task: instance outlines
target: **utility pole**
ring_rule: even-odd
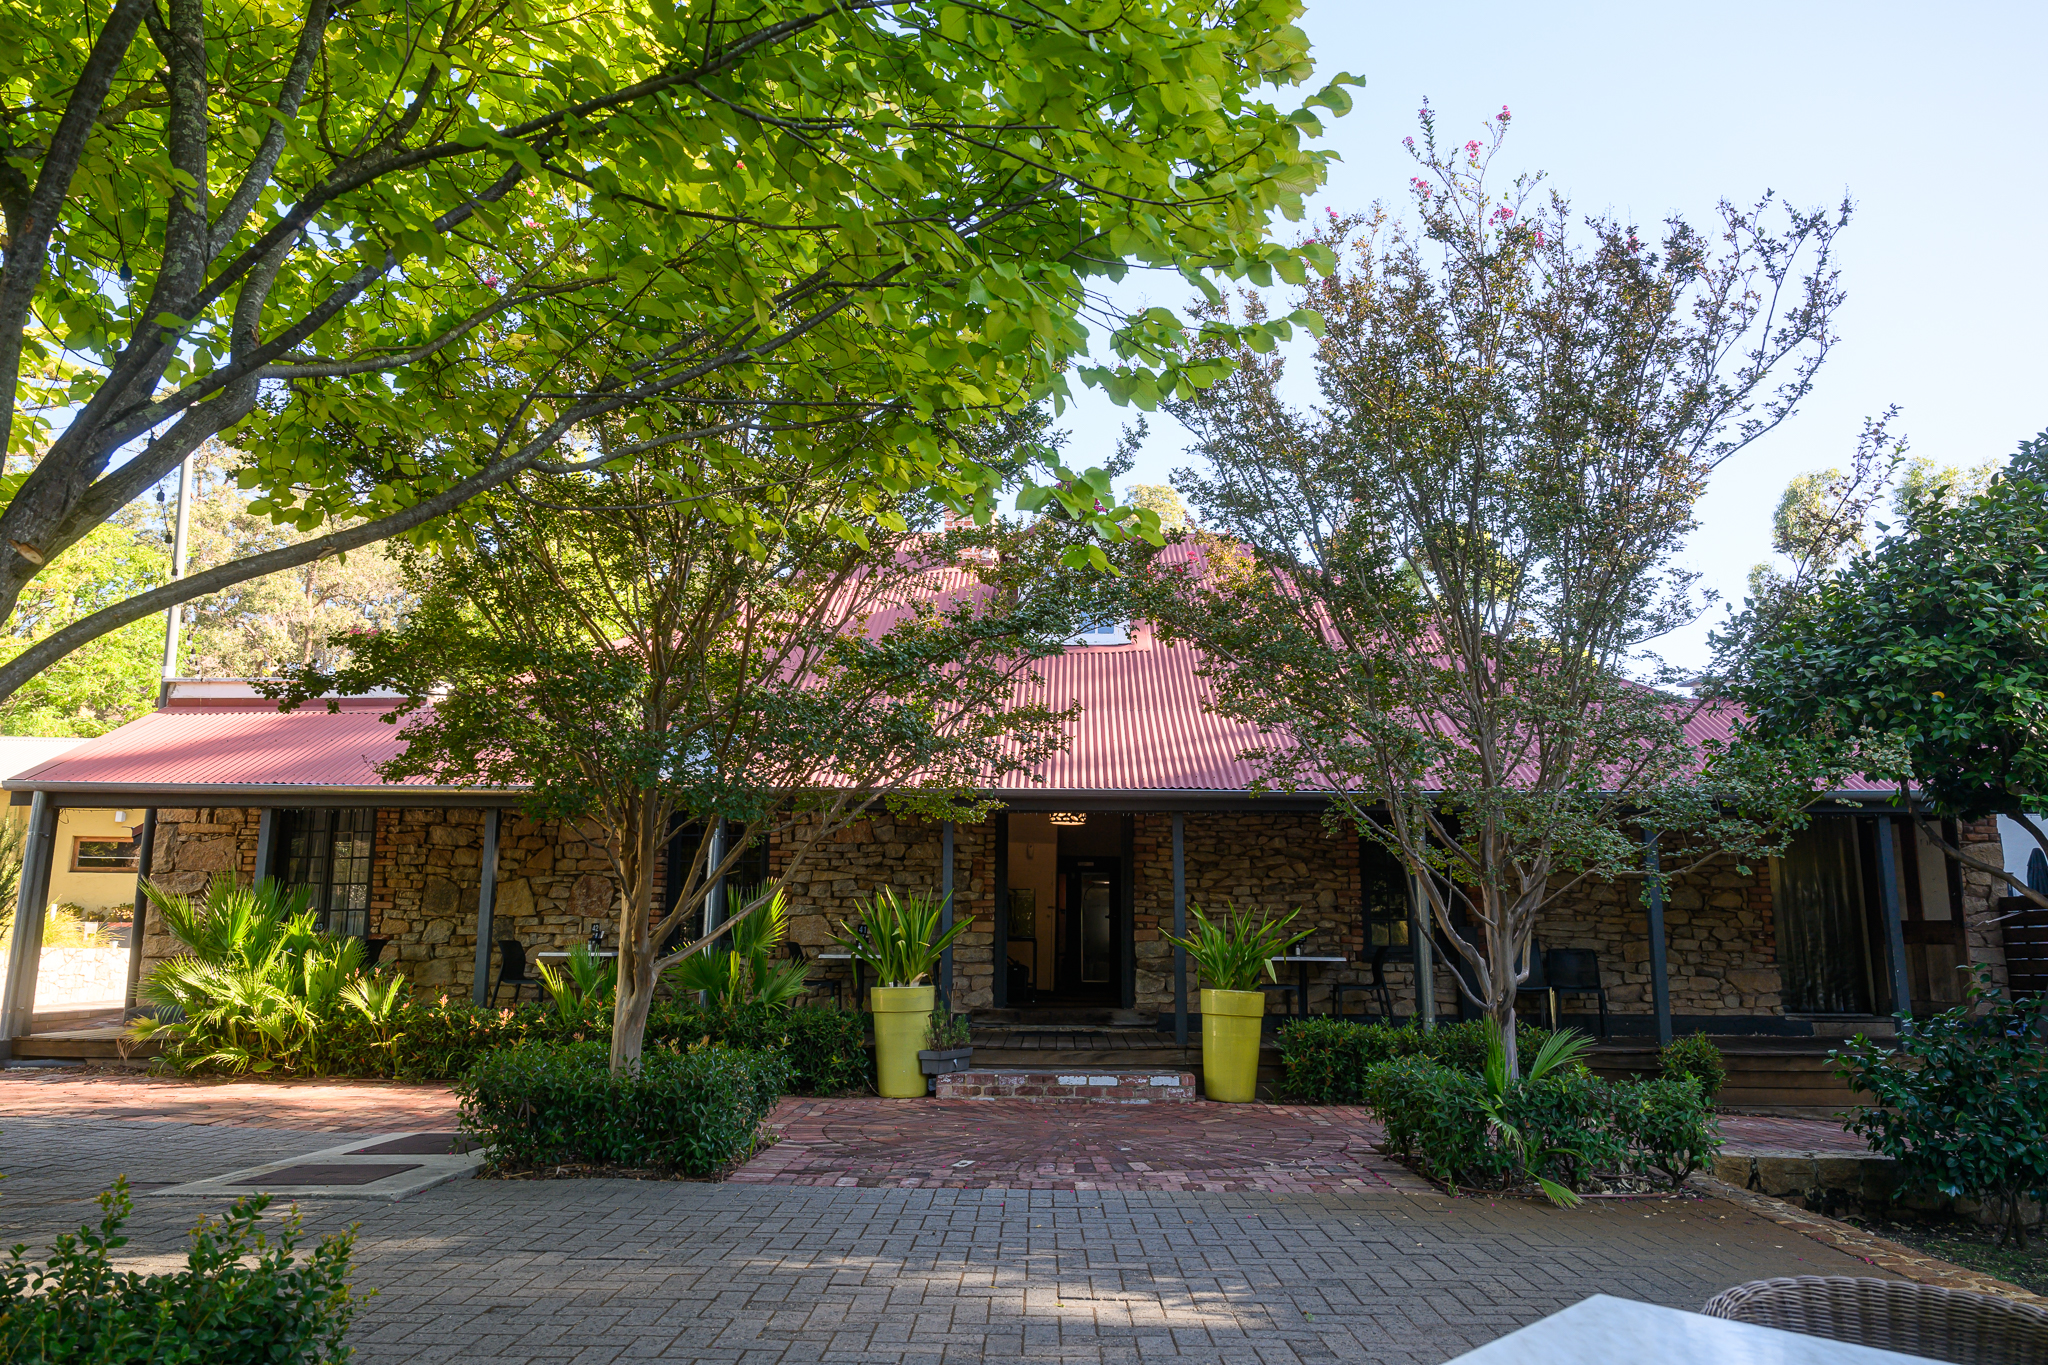
[[[194,472],[194,454],[188,454],[181,462],[173,539],[171,579],[175,581],[184,577],[187,566],[187,545],[191,491]],[[178,677],[178,656],[182,603],[167,609],[166,639],[162,677],[167,681]]]

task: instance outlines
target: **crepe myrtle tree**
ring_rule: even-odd
[[[1960,494],[1946,478],[1904,481],[1884,537],[1817,584],[1808,601],[1760,628],[1725,689],[1752,713],[1751,736],[1761,746],[1788,743],[1826,745],[1854,768],[1897,785],[1899,803],[1951,860],[2010,887],[2011,893],[2048,907],[2048,896],[1949,840],[1940,822],[2006,815],[2048,852],[2048,835],[2034,815],[2048,806],[2048,433],[2027,442],[1981,492]]]
[[[1095,288],[1135,267],[1289,279],[1326,261],[1316,248],[1268,241],[1273,215],[1295,216],[1326,173],[1316,110],[1347,110],[1344,75],[1291,110],[1272,100],[1312,74],[1297,0],[835,0],[767,0],[749,5],[480,6],[453,0],[310,0],[302,6],[175,0],[20,0],[0,8],[0,217],[0,451],[13,458],[0,491],[0,627],[10,622],[27,584],[213,436],[254,454],[237,473],[257,512],[317,533],[110,603],[0,664],[0,699],[81,643],[181,601],[399,534],[419,536],[491,487],[736,431],[771,439],[792,458],[843,450],[828,434],[847,423],[882,433],[840,477],[929,486],[965,505],[990,495],[989,475],[944,438],[949,424],[1062,390],[1096,323],[1112,334],[1085,378],[1141,405],[1214,377],[1213,363],[1182,360],[1180,324],[1164,309],[1121,314]]]
[[[380,769],[386,778],[521,789],[527,814],[574,824],[608,853],[617,890],[619,975],[612,1057],[615,1069],[635,1066],[657,978],[759,909],[820,845],[877,805],[934,818],[982,818],[985,789],[1054,750],[1066,712],[1031,698],[1030,666],[1104,611],[1117,578],[1059,564],[1082,530],[1048,521],[1030,531],[996,524],[917,531],[916,497],[864,508],[839,480],[804,478],[802,462],[789,461],[772,502],[737,484],[729,457],[669,471],[544,479],[532,499],[490,495],[463,549],[406,556],[419,604],[399,629],[352,639],[353,662],[336,671],[299,670],[279,693],[290,706],[335,693],[396,687],[408,698],[388,719],[404,725],[405,751]],[[761,898],[695,940],[673,945],[750,843],[773,839],[782,855]],[[704,821],[671,909],[656,902],[656,863],[673,830],[684,820]],[[710,824],[723,819],[730,833],[723,860],[714,860]]]
[[[1244,354],[1228,379],[1167,409],[1188,427],[1207,466],[1173,475],[1202,520],[1186,562],[1154,557],[1144,588],[1165,628],[1204,647],[1220,710],[1260,727],[1264,786],[1328,796],[1333,816],[1387,847],[1415,874],[1434,924],[1462,961],[1460,988],[1495,1022],[1513,1059],[1515,1001],[1538,916],[1587,881],[1642,875],[1648,829],[1671,876],[1715,856],[1759,857],[1799,821],[1813,772],[1747,762],[1698,736],[1709,705],[1662,691],[1645,647],[1694,613],[1691,579],[1675,565],[1713,467],[1780,424],[1810,388],[1839,298],[1829,249],[1847,214],[1722,207],[1711,234],[1672,218],[1655,241],[1611,218],[1579,218],[1525,175],[1497,196],[1487,178],[1511,117],[1504,108],[1482,137],[1446,149],[1425,107],[1413,189],[1419,227],[1404,229],[1386,212],[1330,219],[1320,238],[1340,254],[1340,270],[1301,293],[1327,324],[1314,356],[1319,403],[1305,411],[1283,398],[1281,359]]]

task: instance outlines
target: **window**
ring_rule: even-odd
[[[309,889],[319,928],[327,933],[360,937],[367,935],[375,811],[371,809],[308,809],[279,811],[277,836],[282,880],[288,890]]]
[[[118,838],[78,837],[73,839],[70,870],[76,872],[136,873],[139,869],[139,843],[131,837]]]

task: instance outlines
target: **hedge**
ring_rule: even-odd
[[[1289,1021],[1280,1027],[1278,1039],[1283,1065],[1282,1089],[1292,1098],[1310,1104],[1363,1104],[1366,1073],[1377,1063],[1404,1057],[1420,1057],[1476,1076],[1483,1068],[1491,1023],[1482,1020],[1440,1025],[1426,1032],[1412,1024],[1399,1026],[1314,1017]],[[1525,1066],[1548,1037],[1548,1031],[1522,1024],[1518,1031],[1518,1050]]]
[[[746,1159],[755,1151],[761,1127],[790,1079],[788,1063],[776,1052],[751,1052],[715,1045],[683,1051],[660,1045],[644,1052],[637,1073],[612,1074],[604,1042],[528,1043],[488,1054],[456,1083],[462,1132],[480,1142],[494,1168],[516,1171],[573,1163],[656,1170],[694,1176],[710,1175]]]

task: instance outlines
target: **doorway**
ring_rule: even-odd
[[[1120,858],[1092,857],[1063,857],[1059,861],[1058,915],[1059,931],[1055,965],[1056,995],[1066,1002],[1113,1003],[1119,998],[1120,964],[1117,924],[1121,875]]]

